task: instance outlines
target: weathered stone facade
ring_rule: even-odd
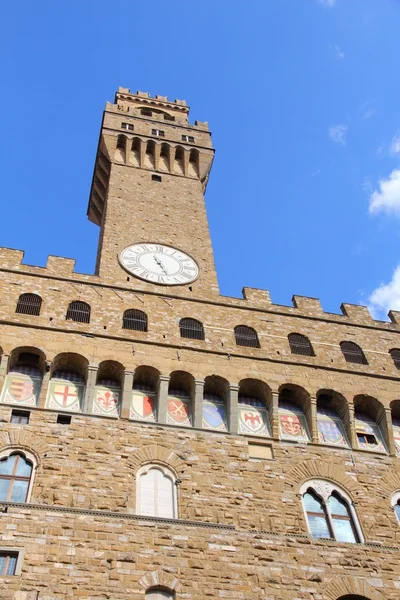
[[[143,597],[149,589],[160,587],[184,599],[217,598],[279,600],[399,599],[400,593],[400,527],[393,508],[395,493],[400,492],[399,443],[400,412],[399,371],[389,351],[400,347],[400,313],[391,312],[391,323],[374,321],[365,307],[342,305],[342,315],[324,313],[317,299],[294,297],[292,307],[273,305],[267,291],[245,288],[243,300],[219,296],[203,196],[214,153],[206,123],[189,124],[186,103],[121,89],[105,110],[89,206],[89,217],[102,228],[96,275],[75,274],[73,260],[50,256],[46,268],[23,265],[23,252],[0,248],[1,324],[0,460],[18,451],[34,465],[26,502],[2,501],[1,548],[21,552],[21,574],[0,577],[0,597],[9,600],[123,600]],[[129,244],[148,241],[172,245],[190,254],[200,264],[200,277],[190,285],[168,288],[134,278],[118,264],[118,254]],[[349,498],[359,529],[358,544],[311,537],[300,491],[309,481],[331,482]],[[165,465],[175,476],[178,519],[143,516],[138,508],[138,472],[146,464]],[[184,390],[191,408],[191,427],[171,423],[168,398],[178,389]],[[247,430],[241,403],[248,396],[262,403],[266,417],[262,435]],[[144,386],[153,388],[157,410],[147,421],[132,413],[132,393]],[[328,404],[343,425],[342,444],[322,438],[319,418]],[[285,439],[283,411],[288,398],[303,420],[304,440]],[[224,407],[220,430],[204,420],[205,403],[216,396]],[[124,329],[123,313],[131,308],[147,314],[147,331]],[[66,320],[68,305],[76,300],[90,304],[90,323]],[[204,325],[204,339],[181,338],[180,319],[195,318]],[[238,346],[233,328],[244,324],[257,332],[260,347]],[[27,293],[42,297],[39,315],[15,312],[19,297]],[[13,376],[26,384],[26,356],[37,356],[30,393],[13,392]],[[74,410],[48,402],[57,382],[70,397],[76,388]],[[313,351],[310,355],[294,354],[287,337],[294,332],[309,338]],[[339,343],[354,342],[364,350],[365,364],[346,360]],[[116,398],[112,413],[95,402],[108,386]],[[363,418],[371,425],[376,441],[364,443],[360,426]],[[10,422],[14,411],[29,411],[29,423]],[[59,377],[66,372],[75,374],[75,389]],[[248,408],[250,425],[258,416]],[[60,417],[71,415],[70,425]]]

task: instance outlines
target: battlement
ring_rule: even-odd
[[[189,124],[188,120],[190,108],[187,104],[185,100],[176,99],[172,101],[166,96],[157,95],[153,97],[147,92],[136,91],[136,94],[132,93],[129,88],[119,87],[118,91],[115,95],[114,104],[107,102],[106,106],[106,110],[110,111],[114,110],[136,114],[135,116],[143,116],[147,118],[163,119],[172,123],[174,121],[180,124]],[[208,122],[195,121],[194,126],[201,130],[208,131]],[[145,109],[146,114],[142,114]]]

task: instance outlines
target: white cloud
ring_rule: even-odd
[[[334,45],[334,49],[335,51],[336,57],[340,59],[344,59],[345,58],[345,54],[340,48],[338,45]]]
[[[376,111],[373,109],[369,109],[365,111],[362,116],[361,119],[366,120],[370,119],[374,115]]]
[[[400,131],[398,131],[393,138],[391,142],[390,149],[391,154],[400,154]]]
[[[380,319],[385,318],[389,310],[400,310],[400,265],[398,265],[394,272],[390,282],[386,284],[383,283],[372,292],[368,300],[368,305],[372,315],[376,318]]]
[[[369,198],[369,214],[376,214],[380,212],[384,212],[400,216],[400,169],[394,169],[387,179],[380,180],[378,185],[379,189],[374,191]]]
[[[339,125],[331,126],[329,129],[329,135],[334,142],[344,146],[346,143],[346,136],[348,128],[349,127],[345,124],[337,124]]]
[[[335,5],[336,1],[337,0],[318,0],[320,4],[322,4],[329,7],[333,7]]]

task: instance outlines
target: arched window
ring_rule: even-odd
[[[397,369],[400,369],[400,349],[394,348],[389,351],[389,355],[390,354]]]
[[[180,336],[183,338],[202,340],[204,340],[204,329],[203,324],[199,321],[195,319],[191,318],[182,318],[179,324],[180,330]]]
[[[394,494],[393,495],[391,501],[391,505],[394,511],[398,521],[400,524],[400,491],[399,491]]]
[[[139,310],[135,309],[129,309],[124,311],[123,318],[123,329],[127,329],[132,330],[146,332],[148,331],[148,324],[147,315],[143,312]]]
[[[234,331],[236,343],[236,345],[256,348],[260,348],[260,345],[257,332],[252,328],[244,325],[240,325],[235,327]]]
[[[42,299],[39,295],[31,293],[25,293],[20,295],[17,304],[16,309],[16,313],[32,315],[33,316],[39,316],[40,314]]]
[[[140,469],[137,476],[137,514],[142,515],[166,518],[177,518],[176,478],[172,472],[167,468],[161,465],[149,464]]]
[[[66,320],[71,320],[76,322],[85,323],[90,323],[90,305],[85,302],[79,301],[73,301],[69,304],[66,316]]]
[[[367,360],[361,347],[354,343],[349,341],[345,341],[340,343],[341,350],[345,358],[346,362],[358,364],[364,364],[364,365],[368,364]]]
[[[288,335],[288,339],[292,355],[295,354],[309,356],[315,356],[314,350],[309,339],[305,336],[297,333],[292,333]]]
[[[28,494],[31,478],[33,465],[30,461],[26,460],[25,456],[19,453],[14,453],[0,460],[0,501],[9,502],[26,502]]]
[[[173,600],[174,596],[173,592],[164,588],[156,587],[147,590],[145,596],[146,600]]]
[[[352,503],[347,494],[328,481],[318,480],[304,483],[300,491],[303,498],[303,505],[309,530],[313,538],[330,538],[341,542],[358,543],[362,542],[362,535]]]

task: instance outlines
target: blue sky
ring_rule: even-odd
[[[293,294],[320,297],[324,310],[338,313],[341,302],[369,304],[377,318],[385,318],[388,308],[400,308],[399,226],[400,208],[400,103],[399,99],[400,45],[400,2],[393,0],[205,0],[194,2],[179,0],[69,0],[24,0],[0,3],[1,111],[2,218],[0,224],[0,245],[25,250],[25,263],[44,265],[48,254],[77,258],[77,272],[93,272],[99,230],[85,218],[102,110],[107,100],[112,100],[118,85],[189,101],[192,120],[209,120],[217,153],[207,193],[207,208],[222,295],[240,296],[243,286],[269,289],[274,303],[290,304]]]

